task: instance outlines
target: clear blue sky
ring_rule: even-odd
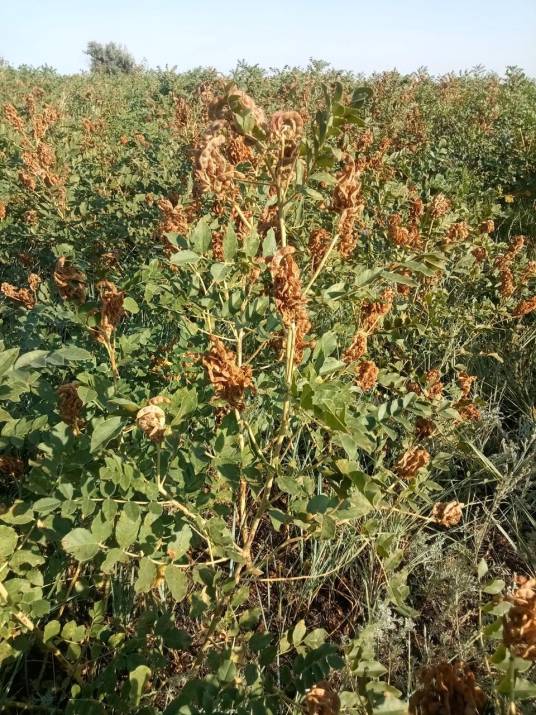
[[[127,46],[139,62],[144,58],[150,67],[176,65],[180,71],[205,64],[227,72],[240,59],[266,67],[305,66],[310,57],[327,60],[336,68],[366,72],[396,68],[405,73],[426,65],[433,74],[470,68],[478,64],[502,73],[507,65],[517,65],[536,77],[536,0],[152,0],[0,0],[0,56],[13,64],[50,65],[65,73],[87,69],[87,59],[83,52],[88,40],[115,41]]]

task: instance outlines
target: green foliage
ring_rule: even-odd
[[[5,170],[0,179],[1,280],[0,439],[0,708],[74,713],[302,713],[321,682],[340,700],[341,713],[401,714],[421,684],[419,670],[430,662],[466,660],[496,713],[534,705],[533,668],[502,641],[514,573],[534,571],[534,313],[520,314],[519,306],[534,297],[532,178],[536,169],[535,84],[517,70],[503,78],[477,74],[440,78],[387,73],[364,80],[312,60],[308,68],[270,74],[241,62],[232,77],[256,102],[208,70],[109,76],[134,71],[133,59],[95,44],[91,76],[60,78],[46,71],[1,69],[4,110],[0,134]],[[216,136],[220,153],[200,159]],[[512,256],[517,234],[526,234],[524,245]],[[207,115],[219,119],[206,134]]]

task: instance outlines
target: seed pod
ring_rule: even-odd
[[[165,414],[163,410],[156,405],[152,404],[142,408],[137,412],[136,419],[137,425],[151,441],[158,443],[162,442],[164,438],[166,426],[165,425]]]

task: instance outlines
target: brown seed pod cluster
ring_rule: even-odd
[[[77,381],[76,382],[66,383],[58,387],[57,391],[58,399],[58,410],[61,420],[71,427],[72,430],[75,435],[79,435],[84,422],[81,416],[83,405],[82,401],[79,396],[77,391],[78,385]]]
[[[321,262],[331,242],[331,237],[328,231],[323,228],[317,228],[312,231],[309,238],[308,246],[311,259],[311,268],[314,272]]]
[[[512,604],[510,609],[503,619],[503,636],[504,642],[516,656],[527,660],[536,661],[536,578],[518,577],[515,590],[505,598]]]
[[[166,420],[164,410],[156,404],[149,404],[138,411],[136,415],[136,423],[139,429],[154,443],[159,443],[163,441],[166,429]]]
[[[468,224],[464,221],[454,223],[450,226],[445,237],[444,242],[447,245],[463,242],[469,237],[470,233],[470,229]]]
[[[87,279],[85,274],[80,270],[71,264],[69,260],[64,256],[60,256],[57,261],[53,273],[53,280],[62,299],[67,300],[72,300],[80,304],[84,304],[86,297],[86,291]]]
[[[460,416],[463,421],[479,421],[481,418],[481,413],[478,407],[474,403],[469,400],[460,400],[454,405]]]
[[[483,263],[487,257],[487,251],[484,247],[480,246],[477,246],[473,248],[471,252],[477,263]]]
[[[373,302],[366,302],[362,305],[361,312],[361,324],[363,331],[370,334],[377,328],[380,322],[390,311],[393,305],[394,293],[393,289],[386,289],[381,295],[381,300]]]
[[[409,449],[400,457],[395,466],[395,471],[400,478],[407,481],[415,477],[419,470],[427,466],[430,460],[430,455],[428,451],[423,448],[414,447]]]
[[[439,218],[445,215],[449,211],[451,207],[451,203],[444,194],[440,193],[435,195],[429,204],[429,212],[431,217],[435,219]]]
[[[2,221],[6,218],[7,212],[7,208],[6,204],[2,201],[0,201],[0,221]]]
[[[356,369],[356,381],[363,391],[370,391],[376,384],[379,370],[373,360],[367,360],[360,362]]]
[[[453,715],[457,713],[461,715],[483,715],[487,699],[485,694],[476,682],[474,673],[462,662],[449,663],[444,662],[423,668],[419,675],[421,685],[417,691],[411,696],[409,706],[409,715]]]
[[[472,387],[476,380],[476,376],[470,376],[467,372],[463,371],[458,373],[457,380],[459,385],[462,392],[462,397],[468,397],[471,391]]]
[[[513,310],[512,315],[515,317],[520,318],[529,314],[536,310],[536,295],[528,299],[520,301]]]
[[[165,254],[169,256],[178,250],[168,239],[165,234],[168,233],[176,233],[182,235],[186,235],[188,231],[188,223],[184,208],[181,204],[174,205],[169,199],[161,198],[156,201],[161,214],[160,220],[156,232],[156,236],[163,244]]]
[[[24,472],[25,466],[24,462],[19,458],[12,455],[2,454],[4,455],[0,455],[0,473],[13,478],[20,478]]]
[[[332,201],[332,209],[340,214],[338,226],[338,233],[340,234],[339,251],[343,257],[348,257],[354,249],[358,238],[355,228],[357,220],[363,212],[364,200],[361,191],[360,173],[354,160],[347,156],[342,169],[337,176],[337,182],[334,189]]]
[[[389,216],[388,221],[388,235],[390,240],[397,246],[408,246],[415,247],[419,245],[420,241],[420,233],[417,224],[413,223],[409,228],[402,226],[402,217],[397,211]]]
[[[443,391],[444,386],[440,379],[441,377],[439,370],[435,369],[431,369],[426,373],[425,378],[427,386],[426,393],[427,397],[432,400],[436,400],[441,398]]]
[[[10,283],[4,282],[0,285],[0,292],[10,299],[21,304],[25,309],[30,310],[35,307],[37,301],[36,297],[36,293],[41,281],[39,277],[35,274],[31,273],[28,279],[29,288],[18,288]]]
[[[270,262],[270,270],[272,278],[273,294],[277,309],[281,315],[284,325],[288,328],[293,324],[295,328],[294,360],[297,365],[301,362],[306,344],[305,337],[310,330],[311,325],[306,308],[307,301],[303,294],[299,268],[294,258],[295,249],[289,245],[277,250]]]
[[[339,715],[341,705],[339,695],[327,681],[322,681],[315,685],[305,694],[304,702],[305,712],[309,715]]]
[[[221,339],[211,336],[211,349],[202,356],[202,363],[206,370],[208,377],[214,388],[217,397],[223,399],[233,408],[240,410],[244,409],[244,394],[246,390],[253,388],[253,375],[251,366],[238,366],[236,358],[236,354],[232,351],[227,349]]]
[[[212,126],[206,134],[198,154],[196,166],[196,179],[203,192],[213,192],[221,201],[226,197],[230,198],[236,194],[235,177],[235,169],[229,162],[222,151],[227,142],[226,135],[217,132],[222,128],[220,122],[216,122],[216,126]]]
[[[492,234],[495,229],[495,225],[493,219],[487,219],[480,224],[479,230],[481,234]]]
[[[100,295],[100,325],[94,330],[97,341],[104,343],[109,343],[112,335],[119,324],[124,314],[123,301],[124,303],[124,291],[118,290],[114,283],[107,280],[102,280],[96,285]]]
[[[456,526],[461,521],[462,515],[462,509],[464,504],[455,500],[450,502],[438,502],[434,504],[432,511],[432,517],[436,523],[446,527]]]
[[[358,360],[367,352],[367,334],[362,331],[358,331],[354,336],[351,344],[343,354],[343,360],[347,365]]]

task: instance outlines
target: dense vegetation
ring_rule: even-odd
[[[185,714],[252,713],[471,715],[535,712],[536,612],[535,550],[536,313],[536,84],[515,68],[502,78],[479,71],[460,76],[382,74],[362,79],[312,62],[308,69],[266,73],[242,63],[228,79],[210,70],[60,77],[50,70],[0,68],[0,283],[0,708],[1,712]]]

